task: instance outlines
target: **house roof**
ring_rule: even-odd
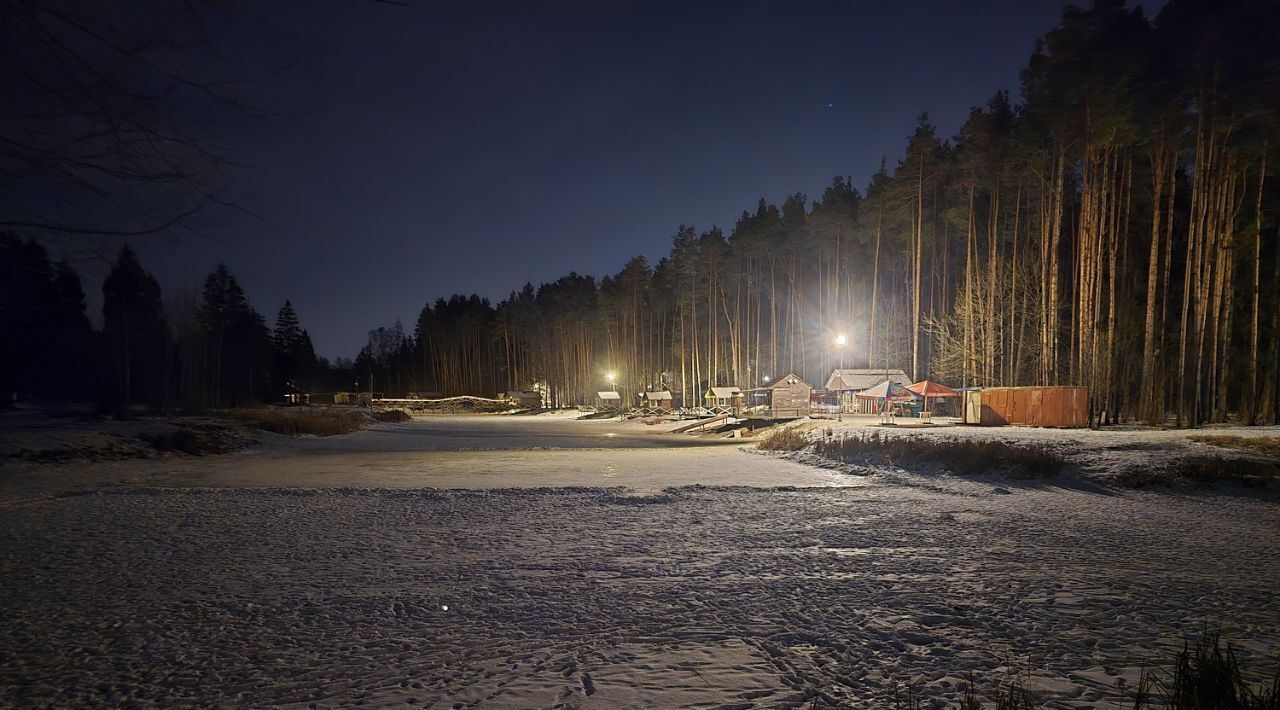
[[[826,384],[825,389],[833,391],[863,391],[887,380],[899,385],[911,385],[911,380],[902,369],[873,368],[865,369],[837,369],[833,371]]]
[[[669,391],[653,391],[643,393],[643,398],[647,400],[672,400],[672,393]]]
[[[784,384],[790,385],[799,384],[803,384],[811,387],[808,382],[799,377],[793,373],[789,373],[785,376],[777,379],[770,383],[767,388],[771,389]]]
[[[615,391],[600,391],[596,393],[600,399],[605,400],[620,400],[621,398],[619,393]]]
[[[735,386],[729,387],[711,387],[704,397],[706,398],[731,399],[742,395],[742,390]]]

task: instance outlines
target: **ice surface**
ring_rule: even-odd
[[[1071,485],[846,475],[723,446],[662,448],[662,434],[644,425],[493,417],[386,426],[346,437],[301,441],[271,437],[258,449],[226,456],[12,468],[0,480],[0,706],[146,705],[520,707],[770,707],[817,703],[878,709],[906,685],[930,698],[956,699],[970,673],[984,689],[1020,673],[1057,708],[1087,708],[1117,699],[1116,684],[1135,682],[1143,666],[1162,663],[1209,622],[1252,660],[1274,661],[1280,642],[1280,509],[1274,502],[1208,493],[1181,495]],[[1044,436],[1104,460],[1115,452],[1083,432],[1052,432]],[[1042,436],[1017,430],[937,430],[943,435]],[[637,443],[597,445],[597,436]]]

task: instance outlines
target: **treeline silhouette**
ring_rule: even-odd
[[[455,394],[545,385],[554,404],[589,401],[613,372],[625,398],[647,388],[670,388],[687,402],[699,399],[709,385],[754,386],[793,371],[820,388],[837,365],[904,368],[915,380],[930,377],[958,386],[1076,384],[1088,386],[1094,421],[1129,419],[1195,425],[1236,416],[1247,422],[1277,422],[1280,369],[1280,251],[1276,247],[1276,153],[1280,134],[1280,5],[1263,0],[1170,0],[1154,19],[1118,0],[1097,0],[1090,9],[1066,8],[1060,25],[1041,38],[1022,76],[1020,103],[999,91],[948,140],[922,115],[897,166],[882,166],[862,192],[841,176],[814,202],[801,193],[743,212],[730,232],[679,226],[670,253],[653,265],[639,257],[600,281],[576,274],[515,292],[495,307],[480,298],[457,296],[425,306],[412,335],[399,325],[374,331],[357,368],[389,391],[433,388]],[[844,349],[833,344],[838,333],[851,339]]]
[[[42,245],[0,232],[0,351],[0,388],[5,406],[13,406],[15,394],[96,403],[101,412],[120,413],[138,407],[162,410],[234,406],[257,401],[281,401],[285,394],[332,382],[350,389],[350,375],[317,359],[308,334],[288,300],[279,311],[274,328],[268,328],[263,317],[252,308],[233,275],[221,263],[206,279],[199,304],[183,313],[167,314],[159,285],[128,246],[122,249],[103,283],[102,330],[93,330],[86,315],[85,295],[77,272],[65,261],[51,261]]]

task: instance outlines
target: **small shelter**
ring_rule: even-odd
[[[768,410],[771,417],[777,419],[803,418],[809,416],[811,412],[811,397],[813,386],[793,373],[787,375],[774,381],[764,388],[769,394]]]
[[[375,398],[373,393],[367,392],[335,392],[333,396],[334,400],[334,404],[342,405],[368,407]]]
[[[874,402],[878,406],[892,402],[912,401],[916,395],[901,384],[886,380],[855,395],[858,399]]]
[[[725,387],[711,387],[704,397],[704,406],[709,414],[715,415],[726,414],[736,414],[738,409],[744,402],[745,396],[742,390],[734,385]]]
[[[597,394],[597,400],[596,404],[598,411],[604,412],[609,411],[617,411],[621,409],[621,397],[619,393],[615,391],[599,391]]]
[[[957,398],[962,396],[960,392],[944,385],[926,379],[907,387],[906,389],[924,398],[923,409],[921,415],[922,419],[928,419],[931,415],[928,405],[929,398]]]
[[[498,399],[504,399],[509,401],[518,408],[540,408],[543,406],[542,401],[542,394],[539,392],[521,391],[508,391],[499,394]]]
[[[673,397],[671,392],[666,390],[645,392],[641,394],[642,403],[641,406],[641,414],[650,415],[663,415],[671,413],[672,403]]]
[[[835,369],[827,380],[825,389],[833,393],[842,411],[863,413],[862,410],[871,405],[869,400],[857,398],[857,393],[867,390],[886,380],[902,386],[911,385],[911,379],[903,369],[881,368],[865,368],[861,369]]]

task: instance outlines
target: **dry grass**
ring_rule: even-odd
[[[876,431],[846,438],[821,441],[814,446],[815,452],[826,458],[846,463],[870,465],[892,465],[907,468],[924,465],[945,466],[950,472],[962,475],[1001,474],[1020,479],[1051,477],[1060,473],[1066,461],[1059,455],[1043,447],[1010,444],[1002,441],[944,439],[926,436],[886,436]]]
[[[1223,646],[1219,633],[1206,631],[1194,647],[1188,646],[1175,657],[1172,669],[1145,674],[1133,690],[1117,689],[1117,696],[1106,706],[1126,710],[1280,710],[1280,668],[1264,683],[1250,682],[1239,659],[1230,646]],[[1034,710],[1045,707],[1018,678],[1000,685],[989,703],[980,701],[971,676],[959,704],[952,706],[955,710]],[[896,689],[893,708],[907,710],[942,707],[936,703],[927,704],[909,689]]]
[[[258,407],[232,410],[226,415],[231,419],[247,423],[263,430],[291,436],[307,435],[322,436],[330,436],[350,433],[364,428],[368,420],[359,412],[350,410],[298,408]]]
[[[165,453],[174,453],[198,456],[227,453],[248,446],[255,442],[233,428],[215,424],[194,423],[182,425],[175,430],[144,433],[140,436],[157,451]]]
[[[762,437],[758,445],[758,450],[769,451],[790,452],[803,450],[810,444],[802,430],[793,426],[771,430]]]
[[[1233,435],[1192,435],[1189,440],[1224,448],[1241,449],[1273,458],[1280,459],[1280,438],[1270,437],[1248,437]]]
[[[1221,483],[1238,485],[1248,488],[1261,488],[1280,484],[1280,463],[1256,459],[1229,458],[1213,455],[1204,455],[1185,458],[1160,469],[1138,469],[1125,472],[1116,479],[1120,485],[1131,488],[1142,488],[1149,485],[1182,482],[1206,487]]]

